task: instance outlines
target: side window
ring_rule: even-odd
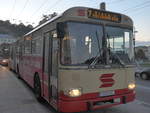
[[[16,54],[19,54],[20,50],[19,52],[20,48],[18,44],[17,44],[16,48],[15,51],[16,49]]]
[[[42,46],[41,42],[42,44],[42,38],[36,38],[38,39],[33,39],[32,42],[32,54],[41,54]]]
[[[25,45],[26,44],[22,43],[22,55],[26,54],[25,53]]]
[[[34,40],[36,39],[32,40],[32,54],[36,54],[36,40]]]
[[[25,40],[25,54],[31,54],[31,37],[26,37]]]

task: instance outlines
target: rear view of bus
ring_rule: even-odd
[[[129,17],[122,14],[107,11],[103,10],[80,7],[75,7],[77,8],[72,8],[63,13],[61,22],[57,23],[57,34],[60,39],[60,51],[59,58],[60,62],[58,70],[58,107],[59,111],[64,112],[78,112],[82,111],[93,110],[110,107],[121,104],[125,104],[134,100],[135,98],[135,92],[134,67],[133,63],[134,59],[133,40],[133,22]]]

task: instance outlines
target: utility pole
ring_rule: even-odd
[[[136,37],[136,33],[137,33],[139,32],[135,29],[135,25],[133,28],[133,39],[134,51],[134,57],[135,59],[136,52],[135,51],[135,47]]]

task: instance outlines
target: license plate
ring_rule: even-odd
[[[100,92],[100,96],[102,97],[107,96],[111,96],[115,94],[115,92],[113,91],[103,91],[105,92]]]

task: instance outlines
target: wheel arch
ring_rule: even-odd
[[[42,91],[42,85],[41,78],[39,72],[36,71],[34,74],[33,81],[33,87],[34,85],[36,76],[38,79],[39,79],[41,87],[41,91]],[[41,93],[42,93],[43,92],[41,92]]]
[[[19,70],[19,64],[17,64],[17,69],[14,71],[17,73],[19,73],[20,68]]]

